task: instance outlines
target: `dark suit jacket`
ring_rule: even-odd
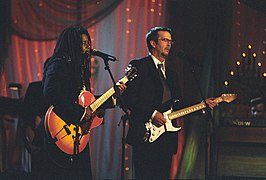
[[[131,119],[128,134],[127,140],[129,144],[133,145],[140,145],[144,143],[143,138],[146,131],[145,128],[145,124],[150,118],[155,109],[163,113],[166,109],[162,108],[163,86],[160,79],[157,69],[151,57],[147,55],[147,57],[141,59],[133,60],[129,63],[137,69],[137,76],[134,80],[127,84],[127,88],[122,96],[127,106],[131,112]],[[166,74],[167,80],[171,93],[172,99],[180,99],[179,90],[178,79],[176,73],[166,68]],[[172,133],[166,132],[155,141],[160,145],[164,146],[175,151],[177,146],[177,133]]]
[[[36,116],[39,116],[41,119],[45,114],[46,112],[49,107],[49,105],[46,101],[43,95],[42,86],[42,81],[38,81],[34,82],[31,82],[28,87],[23,101],[23,110],[22,115],[23,121],[25,126],[31,126],[33,130],[34,128],[35,130],[35,120]]]
[[[72,61],[68,61],[62,58],[53,58],[49,62],[45,69],[43,83],[44,84],[43,93],[46,100],[55,107],[54,109],[57,114],[68,124],[77,124],[82,117],[85,111],[85,108],[78,104],[78,97],[82,88],[83,84],[82,82],[81,75],[74,72]],[[114,108],[113,103],[110,97],[99,109]],[[86,83],[86,87],[90,87],[90,85]],[[100,96],[95,96],[96,99]],[[84,77],[87,79],[90,77]],[[89,91],[91,89],[86,89]]]

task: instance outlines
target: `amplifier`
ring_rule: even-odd
[[[245,118],[229,117],[225,117],[227,118],[222,118],[221,121],[221,125],[226,126],[233,126],[250,127],[266,127],[266,118]]]

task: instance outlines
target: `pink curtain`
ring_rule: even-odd
[[[98,22],[115,9],[122,0],[89,0],[91,1],[83,0],[59,0],[55,1],[45,0],[34,0],[36,1],[28,0],[20,1],[12,0],[11,6],[12,8],[11,14],[12,22],[12,27],[15,33],[22,37],[27,39],[38,40],[48,40],[55,39],[62,30],[64,28],[68,26],[75,25],[81,25],[85,27],[90,27]]]
[[[12,27],[14,31],[12,36],[4,73],[1,79],[1,96],[15,97],[14,92],[7,88],[8,84],[13,82],[22,84],[22,89],[21,94],[24,95],[29,82],[41,80],[43,64],[48,57],[52,55],[55,44],[55,39],[65,26],[80,24],[87,27],[92,39],[93,47],[97,49],[116,56],[119,60],[118,62],[110,62],[110,67],[116,81],[124,76],[124,71],[130,59],[145,56],[147,52],[145,41],[145,35],[149,29],[155,26],[167,26],[165,19],[168,15],[166,9],[166,1],[162,0],[153,0],[147,1],[139,0],[109,1],[105,0],[89,1],[82,0],[54,1],[42,0],[32,1],[28,0],[22,1],[18,1],[12,0]],[[93,129],[90,138],[92,164],[94,177],[97,179],[120,179],[122,125],[118,126],[119,121],[123,111],[117,108],[112,110],[108,110],[105,116],[104,125]],[[101,94],[111,87],[112,83],[107,71],[104,70],[104,64],[101,58],[93,58],[93,74],[92,85],[94,94]],[[133,178],[132,170],[131,147],[126,147],[126,169],[125,178],[129,179]],[[177,173],[177,167],[181,154],[180,150],[173,164],[173,170],[172,177],[174,178]],[[27,166],[27,158],[22,165]]]
[[[47,0],[27,0],[21,1],[11,0],[11,19],[12,33],[5,68],[0,83],[0,95],[12,98],[18,98],[18,93],[8,89],[9,83],[18,83],[22,84],[21,94],[23,98],[29,82],[41,80],[43,63],[53,52],[56,38],[63,28],[70,25],[81,25],[87,28],[92,38],[93,47],[117,57],[118,62],[110,62],[110,67],[116,81],[124,76],[124,70],[130,59],[147,55],[145,40],[145,35],[149,29],[155,26],[169,25],[167,21],[169,17],[168,10],[171,9],[175,15],[172,19],[172,26],[175,33],[174,39],[176,43],[173,52],[175,56],[178,50],[183,48],[192,54],[206,55],[211,60],[205,66],[205,72],[216,72],[212,74],[206,73],[204,80],[206,89],[211,88],[218,84],[222,84],[221,75],[217,76],[217,72],[230,71],[236,71],[236,60],[241,59],[242,52],[247,52],[247,44],[252,45],[252,52],[257,52],[257,60],[262,62],[261,73],[266,72],[265,59],[266,49],[265,14],[255,10],[240,1],[232,1],[232,20],[223,27],[206,23],[217,15],[208,9],[197,12],[197,3],[190,3],[193,1],[176,1],[179,7],[166,7],[168,1],[162,0],[64,0],[51,1]],[[122,124],[118,126],[123,111],[117,108],[106,111],[104,125],[92,130],[90,139],[93,173],[96,179],[120,179]],[[183,130],[179,132],[179,146],[178,151],[173,160],[171,175],[172,180],[177,177],[183,179],[204,177],[204,168],[198,158],[203,156],[199,138],[201,128],[189,126],[189,131],[183,131],[186,127],[181,120],[179,125],[184,126]],[[94,94],[101,94],[112,86],[111,80],[104,66],[102,59],[95,57],[93,61],[93,70],[92,85]],[[29,158],[26,152],[21,152],[14,148],[9,153],[11,161],[7,164],[13,167],[12,163],[20,164],[20,168],[29,171]],[[132,169],[131,147],[126,147],[126,168],[125,179],[133,179]],[[15,135],[17,128],[17,116],[9,122],[9,118],[5,118],[5,127],[9,127],[7,134]],[[180,73],[181,84],[187,89],[189,82],[187,78],[188,74]],[[12,142],[10,148],[18,141],[15,136],[7,136],[14,139],[8,139],[7,142]],[[172,61],[173,66],[182,71],[182,63]],[[219,29],[230,29],[227,34],[218,34]],[[228,38],[228,40],[214,42],[217,36]],[[211,0],[199,5],[205,8],[209,7]],[[231,68],[225,69],[225,64],[229,64]],[[194,16],[198,17],[202,21],[198,22]],[[215,34],[210,36],[209,31]],[[221,51],[228,48],[230,51]],[[11,124],[15,118],[16,123]],[[224,60],[224,56],[230,58]],[[223,90],[217,88],[219,92]],[[183,155],[183,146],[185,150]]]
[[[231,59],[230,63],[231,69],[228,70],[236,72],[236,66],[237,68],[236,62],[241,61],[242,57],[242,53],[246,53],[248,56],[248,45],[251,45],[251,55],[256,52],[256,63],[260,62],[262,63],[261,70],[261,77],[264,71],[266,73],[266,26],[265,21],[266,17],[266,13],[262,13],[262,12],[250,7],[246,4],[239,0],[237,1],[233,1],[232,23],[231,40],[233,43],[230,44],[230,59]],[[265,11],[265,6],[260,8]],[[261,6],[266,3],[261,2]],[[255,68],[258,68],[257,63]]]

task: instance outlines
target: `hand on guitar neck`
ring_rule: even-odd
[[[95,116],[99,114],[103,114],[104,112],[105,111],[100,109],[95,113],[94,111],[94,114],[89,106],[87,106],[85,110],[85,115],[82,121],[81,122],[82,133],[85,134],[87,134],[89,131],[91,123],[91,121]],[[127,87],[123,81],[120,81],[116,83],[116,85],[118,89],[120,94],[124,92]]]
[[[84,118],[83,122],[84,121],[88,121],[92,119],[93,118],[93,114],[91,109],[88,105],[86,108],[86,112]],[[127,87],[123,81],[120,81],[116,83],[116,85],[118,89],[120,94],[124,92]],[[101,109],[99,113],[103,112],[101,111]]]
[[[206,99],[206,102],[209,108],[212,109],[216,106],[218,105],[218,103],[215,98],[211,97],[211,98]]]
[[[125,91],[127,87],[123,81],[120,81],[116,83],[117,88],[118,86],[119,92],[121,94]]]
[[[159,127],[165,124],[166,123],[166,119],[163,114],[163,113],[156,111],[152,120],[152,124],[153,124],[157,127]],[[214,98],[208,98],[206,101],[206,102],[210,109],[212,109],[219,104],[217,103],[219,102],[215,101],[215,98]]]

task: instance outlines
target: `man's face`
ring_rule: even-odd
[[[170,51],[171,47],[173,43],[171,36],[171,34],[167,31],[159,31],[158,34],[157,44],[155,41],[151,41],[153,48],[154,46],[153,55],[154,55],[158,58],[164,58],[164,59],[169,56],[168,55]]]
[[[91,45],[90,44],[89,39],[88,41],[88,36],[86,34],[82,34],[82,40],[81,44],[82,48],[82,52],[83,54],[87,52],[87,53],[90,52]]]

